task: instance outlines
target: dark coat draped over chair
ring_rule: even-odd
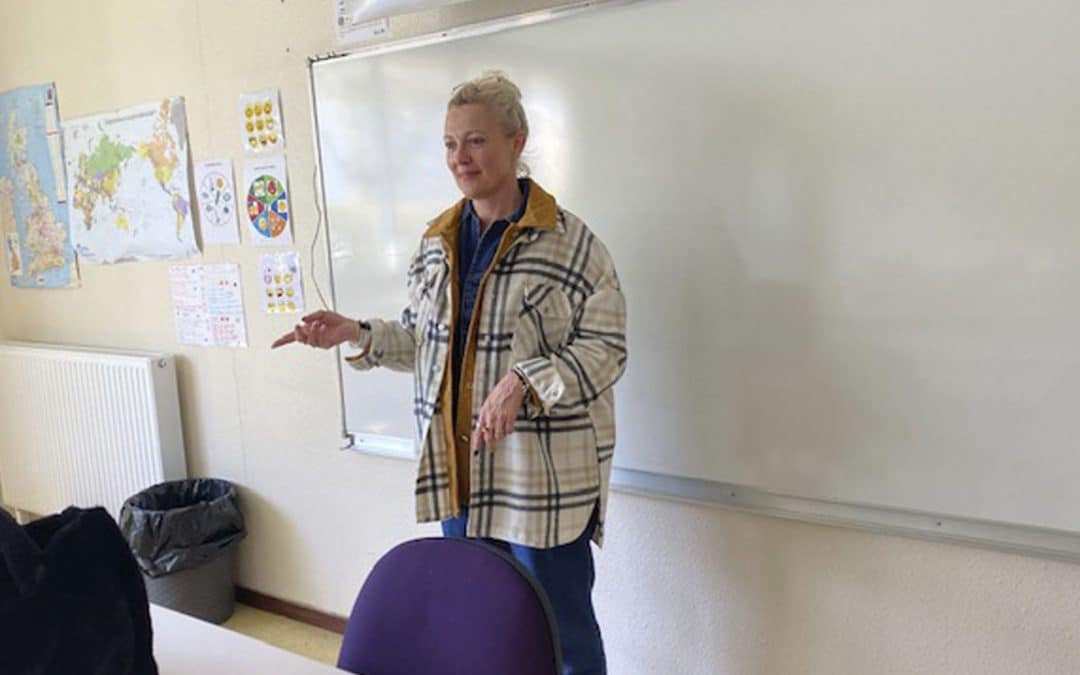
[[[141,574],[123,536],[110,515],[103,508],[80,509],[74,507],[20,527],[8,513],[0,509],[0,671],[6,675],[156,675],[158,669],[153,659],[149,606]]]

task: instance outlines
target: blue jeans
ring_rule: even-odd
[[[531,572],[545,590],[555,615],[563,660],[563,675],[606,675],[606,664],[601,635],[592,605],[591,594],[595,576],[590,538],[596,525],[597,511],[593,512],[592,519],[580,537],[571,543],[548,549],[533,548],[490,538],[485,541],[506,551]],[[465,538],[468,514],[464,509],[462,515],[441,522],[445,537]]]

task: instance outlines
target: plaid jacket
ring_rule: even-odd
[[[471,429],[456,429],[450,411],[451,355],[457,295],[456,270],[452,269],[464,199],[430,223],[408,271],[408,303],[399,321],[371,320],[371,341],[365,352],[346,359],[358,371],[380,366],[413,373],[415,428],[420,454],[416,493],[417,518],[420,522],[443,520],[457,513],[455,446],[467,442],[483,402],[499,380],[513,368],[526,377],[532,390],[510,436],[471,458],[468,481],[468,536],[496,538],[540,549],[569,543],[581,535],[597,503],[600,520],[592,539],[601,544],[615,437],[613,387],[626,365],[625,303],[613,263],[604,245],[577,217],[559,207],[554,199],[533,182],[523,217],[507,229],[491,267],[481,284],[465,358],[474,373],[470,381],[461,383],[461,401],[471,402]]]

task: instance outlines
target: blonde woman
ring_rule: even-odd
[[[359,371],[381,366],[414,374],[417,439],[421,452],[416,489],[418,521],[441,521],[445,536],[483,538],[511,553],[534,574],[546,591],[555,613],[566,675],[606,673],[602,642],[591,600],[594,572],[590,541],[601,544],[614,437],[614,386],[626,365],[625,302],[611,258],[599,238],[529,177],[520,159],[529,131],[519,89],[501,73],[491,72],[456,87],[447,107],[444,134],[447,166],[464,197],[429,224],[408,272],[409,301],[399,321],[355,320],[325,310],[311,314],[272,346],[297,342],[325,349],[349,342],[357,352],[346,360]]]

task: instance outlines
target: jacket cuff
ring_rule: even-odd
[[[530,390],[530,395],[525,398],[525,410],[527,419],[533,419],[542,415],[550,415],[554,405],[561,399],[565,390],[565,386],[556,368],[549,359],[542,357],[538,357],[517,363],[512,369],[527,382]]]

